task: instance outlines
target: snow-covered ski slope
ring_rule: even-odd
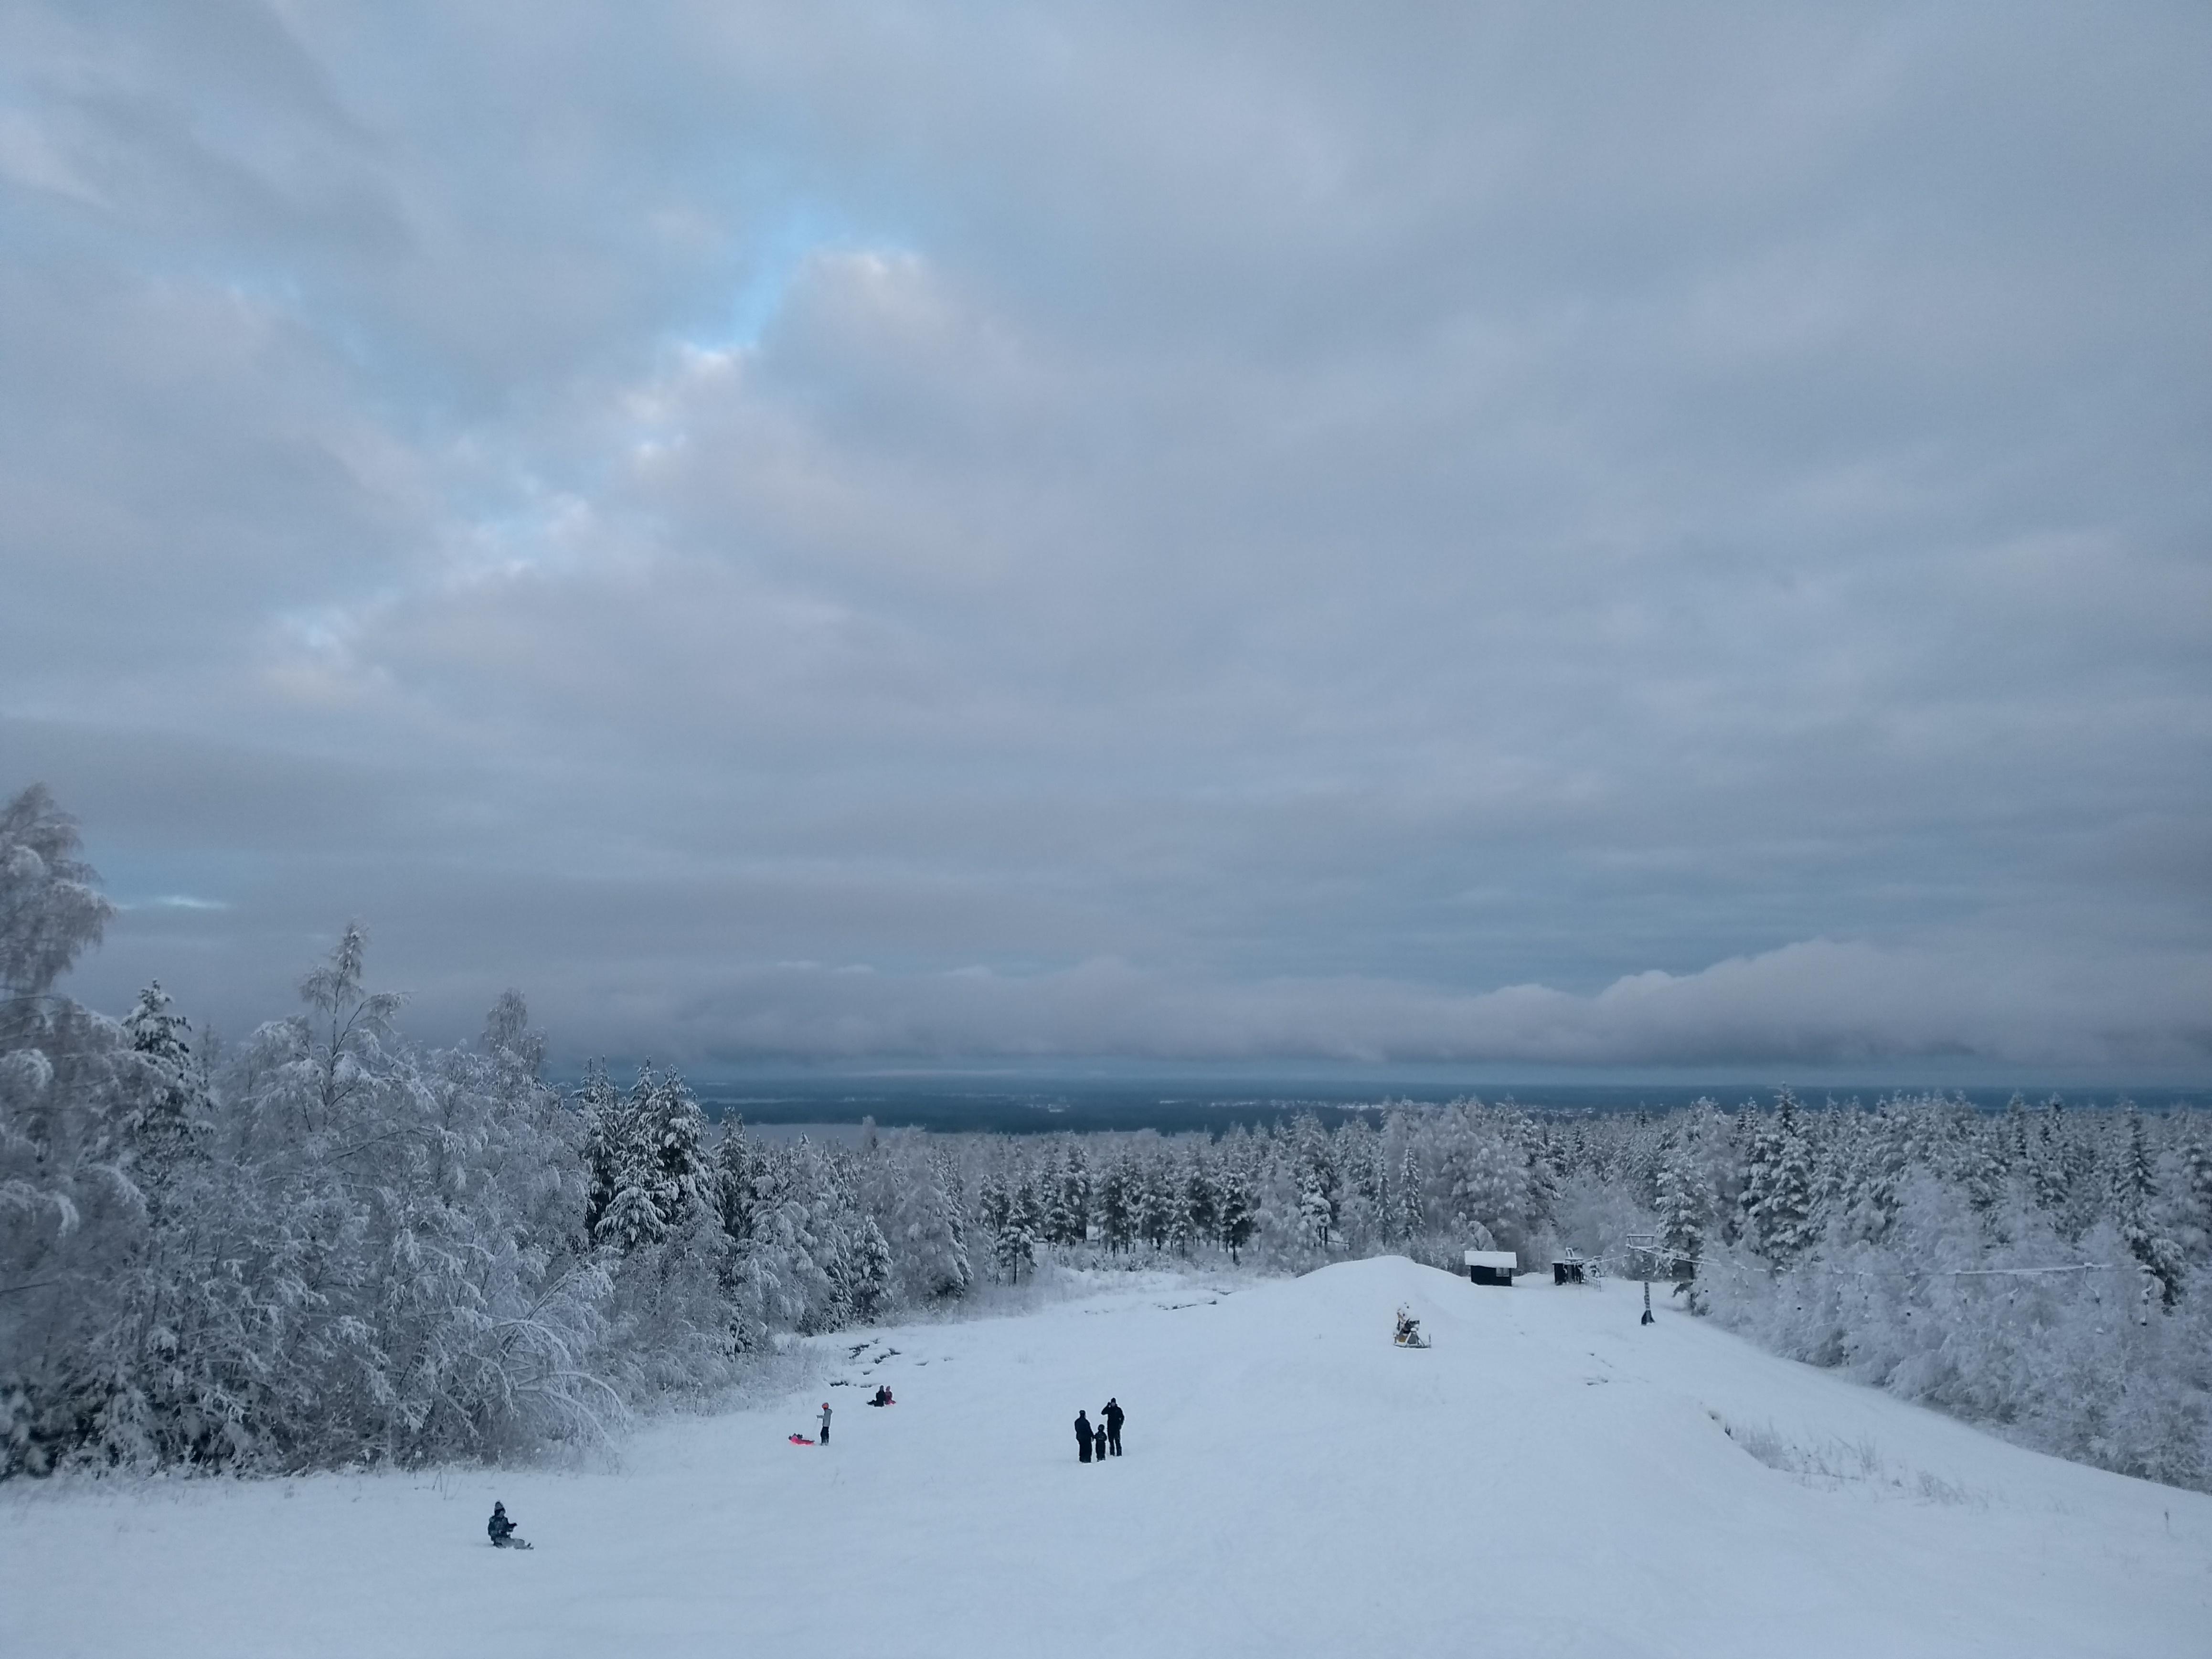
[[[880,1331],[857,1360],[829,1339],[844,1387],[812,1389],[778,1407],[661,1424],[636,1437],[617,1473],[407,1475],[18,1492],[0,1503],[0,1654],[331,1658],[356,1655],[873,1656],[1352,1655],[1545,1656],[2097,1656],[2172,1659],[2212,1655],[2212,1500],[2041,1457],[1672,1315],[1639,1328],[1635,1287],[1486,1289],[1395,1258],[1340,1265],[1295,1281],[1118,1291],[1016,1318]],[[1079,1466],[1070,1424],[1114,1393],[1129,1412],[1124,1459]],[[527,1556],[491,1551],[482,1527],[497,1496],[539,1547]],[[1406,1301],[1435,1340],[1426,1352],[1392,1346],[1392,1312]],[[825,1395],[839,1406],[829,1449],[790,1445]],[[860,1403],[884,1380],[901,1403],[882,1411]]]

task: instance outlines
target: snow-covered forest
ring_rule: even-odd
[[[210,1042],[155,984],[118,1019],[80,1006],[54,988],[110,917],[70,818],[33,787],[0,816],[0,1476],[78,1467],[258,1472],[507,1457],[608,1434],[636,1410],[717,1397],[789,1333],[816,1333],[949,1306],[1054,1267],[1226,1257],[1267,1271],[1392,1252],[1449,1267],[1467,1246],[1515,1249],[1527,1267],[1572,1251],[1614,1273],[1654,1273],[1661,1306],[1716,1319],[1785,1354],[1847,1372],[2060,1455],[2184,1486],[2212,1486],[2212,1143],[2203,1114],[2066,1109],[2056,1100],[1993,1115],[1936,1096],[1805,1105],[1790,1097],[1650,1116],[1568,1116],[1477,1102],[1391,1108],[1381,1121],[1196,1135],[954,1136],[872,1132],[854,1148],[765,1141],[711,1123],[679,1075],[656,1068],[556,1088],[521,997],[502,996],[474,1043],[436,1050],[403,1039],[400,997],[374,986],[357,926],[301,981],[301,1006],[231,1044]]]

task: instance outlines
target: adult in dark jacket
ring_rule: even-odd
[[[1079,1410],[1073,1425],[1079,1446],[1079,1462],[1087,1464],[1092,1461],[1092,1430],[1085,1411]]]
[[[1103,1412],[1104,1419],[1109,1448],[1112,1455],[1118,1456],[1121,1455],[1121,1434],[1125,1414],[1115,1399],[1110,1397]]]

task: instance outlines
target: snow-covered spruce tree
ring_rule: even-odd
[[[1296,1211],[1304,1240],[1317,1249],[1328,1250],[1335,1237],[1341,1194],[1340,1175],[1329,1139],[1314,1115],[1301,1116],[1294,1128]]]
[[[2148,1143],[2145,1119],[2132,1101],[2126,1107],[2126,1138],[2114,1168],[2112,1182],[2112,1212],[2127,1250],[2156,1286],[2159,1299],[2170,1310],[2179,1298],[2185,1270],[2181,1248],[2165,1227],[2155,1162]]]
[[[175,1012],[172,1000],[155,980],[143,990],[122,1029],[127,1047],[118,1065],[118,1093],[113,1132],[133,1181],[156,1208],[180,1169],[204,1158],[213,1124],[206,1071],[191,1052],[190,1020]]]
[[[1251,1240],[1256,1223],[1256,1206],[1251,1177],[1243,1163],[1224,1160],[1218,1183],[1216,1236],[1229,1252],[1233,1263],[1241,1261],[1243,1249]]]
[[[1393,1244],[1401,1248],[1426,1231],[1428,1225],[1424,1172],[1410,1140],[1403,1150],[1391,1196],[1388,1237]]]
[[[1023,1267],[1034,1267],[1042,1212],[1032,1180],[1024,1175],[1009,1188],[1003,1182],[986,1189],[987,1214],[995,1207],[992,1257],[1001,1276],[1009,1283],[1018,1283]],[[991,1201],[994,1195],[1000,1200],[994,1206]]]
[[[1773,1265],[1785,1268],[1794,1264],[1813,1242],[1816,1230],[1813,1210],[1812,1153],[1794,1092],[1778,1090],[1775,1111],[1761,1123],[1753,1143],[1755,1158],[1746,1173],[1742,1204],[1746,1218],[1745,1234],[1753,1249]]]
[[[2070,1195],[2070,1163],[2063,1102],[2054,1095],[2046,1103],[2036,1128],[2034,1143],[2029,1159],[2031,1188],[2035,1204],[2063,1231],[2073,1209]]]
[[[1058,1164],[1048,1164],[1046,1203],[1041,1237],[1051,1244],[1065,1247],[1082,1244],[1087,1234],[1088,1187],[1087,1176],[1079,1148],[1071,1139],[1063,1149]]]
[[[1834,1184],[1841,1222],[1849,1238],[1878,1243],[1888,1236],[1901,1205],[1903,1183],[1915,1170],[1911,1135],[1904,1101],[1893,1096],[1881,1100],[1869,1120],[1856,1111],[1837,1116],[1854,1132],[1838,1140],[1838,1156],[1828,1160],[1838,1173]]]
[[[1516,1249],[1526,1235],[1528,1163],[1519,1146],[1516,1126],[1475,1102],[1457,1106],[1444,1120],[1441,1178],[1445,1185],[1448,1218],[1455,1233],[1478,1247],[1499,1244]]]
[[[1691,1123],[1686,1119],[1673,1137],[1659,1169],[1656,1197],[1661,1243],[1672,1263],[1674,1277],[1689,1289],[1692,1307],[1697,1306],[1695,1285],[1699,1260],[1705,1254],[1708,1221],[1708,1200],[1702,1188]]]
[[[1139,1237],[1156,1252],[1167,1249],[1178,1229],[1181,1196],[1169,1157],[1156,1152],[1139,1166],[1136,1185],[1136,1229]]]
[[[1178,1249],[1187,1252],[1191,1241],[1213,1238],[1218,1226],[1218,1191],[1216,1174],[1202,1147],[1194,1153],[1182,1188]]]
[[[708,1202],[711,1183],[703,1113],[688,1086],[674,1073],[663,1076],[648,1063],[641,1071],[627,1097],[617,1097],[601,1070],[590,1073],[579,1097],[590,1125],[585,1150],[591,1177],[585,1222],[593,1241],[625,1255],[645,1245],[659,1243],[682,1228]]]
[[[1544,1227],[1551,1222],[1559,1194],[1561,1151],[1548,1131],[1538,1121],[1523,1115],[1519,1120],[1520,1139],[1527,1170],[1520,1219],[1524,1231]]]
[[[732,1352],[742,1357],[766,1348],[774,1319],[783,1304],[783,1287],[776,1273],[774,1255],[761,1239],[757,1224],[762,1200],[757,1181],[762,1170],[744,1132],[742,1118],[733,1115],[726,1121],[710,1156],[710,1191],[721,1237],[717,1273],[724,1297]]]
[[[856,1212],[853,1218],[851,1243],[843,1258],[847,1265],[846,1297],[856,1321],[865,1323],[878,1319],[889,1308],[896,1291],[895,1265],[889,1243],[873,1216]]]
[[[1110,1254],[1128,1249],[1136,1238],[1137,1175],[1126,1152],[1112,1160],[1097,1182],[1097,1221]]]
[[[994,1169],[983,1180],[977,1192],[976,1217],[981,1226],[994,1241],[1004,1231],[1011,1211],[1012,1197],[1007,1182],[997,1170]]]
[[[891,1234],[900,1255],[899,1273],[907,1293],[918,1302],[952,1298],[965,1295],[974,1284],[974,1272],[967,1245],[967,1228],[957,1173],[948,1158],[938,1154],[922,1154],[916,1137],[914,1179],[905,1186],[906,1199],[895,1217]]]
[[[2207,1137],[2201,1113],[2191,1112],[2185,1115],[2178,1152],[2179,1182],[2176,1205],[2181,1227],[2192,1244],[2198,1260],[2212,1259],[2212,1139]]]

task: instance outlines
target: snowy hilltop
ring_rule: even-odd
[[[2212,1487],[2212,1152],[2202,1114],[1974,1109],[1928,1095],[1808,1109],[1788,1093],[1729,1112],[1710,1102],[1661,1117],[1565,1117],[1469,1100],[1326,1127],[1314,1119],[1212,1136],[874,1134],[849,1147],[773,1141],[708,1120],[680,1075],[647,1065],[621,1082],[596,1066],[574,1091],[552,1086],[522,998],[502,996],[474,1043],[429,1050],[404,1037],[401,997],[374,983],[358,926],[301,983],[300,1007],[228,1046],[210,1044],[156,984],[118,1021],[76,1004],[55,988],[109,914],[67,816],[36,788],[0,810],[0,1480],[76,1470],[258,1474],[514,1461],[613,1442],[639,1413],[717,1402],[792,1338],[992,1309],[1038,1276],[1134,1264],[1290,1273],[1385,1253],[1450,1265],[1470,1246],[1540,1269],[1558,1253],[1660,1279],[1662,1305],[1705,1316],[1769,1346],[1986,1425],[2030,1447],[2188,1487]]]
[[[642,1646],[659,1655],[903,1656],[1535,1655],[1600,1656],[2172,1656],[2202,1652],[2212,1609],[2212,1499],[2037,1455],[1837,1376],[1765,1354],[1708,1322],[1665,1313],[1644,1328],[1633,1285],[1484,1287],[1397,1257],[1337,1265],[1296,1279],[1120,1278],[1125,1288],[1003,1319],[880,1328],[861,1340],[814,1339],[819,1368],[801,1386],[745,1410],[665,1421],[640,1433],[616,1471],[318,1476],[254,1483],[16,1483],[0,1507],[0,1649],[38,1655],[596,1656]],[[1125,1456],[1080,1463],[1067,1426],[1115,1398],[1126,1409]],[[493,1551],[483,1528],[497,1498],[538,1547],[527,1556]],[[1402,1304],[1434,1345],[1408,1351],[1390,1340]],[[836,1407],[830,1446],[798,1445],[827,1399]]]

